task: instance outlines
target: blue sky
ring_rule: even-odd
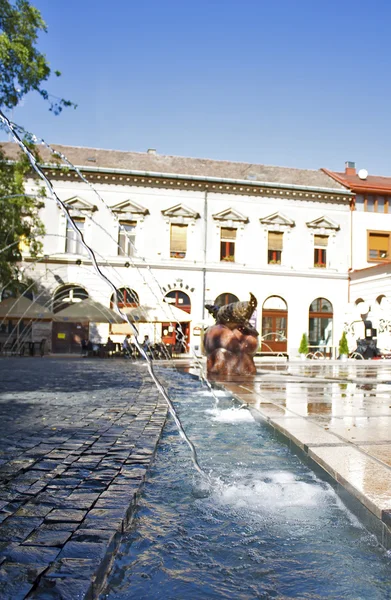
[[[391,175],[391,60],[389,26],[391,15],[391,2],[381,0],[370,2],[346,0],[277,0],[273,2],[261,0],[151,0],[142,2],[133,0],[33,0],[48,25],[48,33],[41,36],[40,46],[53,68],[62,71],[62,77],[51,79],[45,86],[52,94],[70,99],[78,104],[77,110],[67,109],[57,117],[48,112],[46,103],[36,94],[29,94],[12,115],[15,121],[52,143],[138,151],[156,148],[158,153],[201,157],[316,169],[322,167],[343,171],[345,161],[349,159],[372,174]]]

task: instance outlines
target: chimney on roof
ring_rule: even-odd
[[[347,161],[345,163],[345,174],[348,175],[356,175],[356,167],[355,162]]]
[[[156,149],[152,148],[149,148],[147,151],[148,154],[156,155]]]

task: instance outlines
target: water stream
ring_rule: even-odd
[[[113,599],[252,598],[329,598],[380,599],[391,598],[391,584],[388,579],[390,564],[388,555],[342,504],[329,485],[319,479],[270,434],[268,429],[255,423],[248,410],[234,407],[229,397],[215,392],[200,368],[201,384],[173,370],[166,387],[167,371],[163,372],[150,360],[137,341],[138,332],[135,327],[135,341],[146,362],[149,373],[167,404],[171,415],[133,528],[125,537],[103,598]],[[19,130],[0,113],[0,117],[47,187],[49,200],[58,204],[92,261],[90,270],[118,296],[121,279],[115,267],[107,263],[97,250],[88,246],[65,204],[57,196],[53,186],[18,134]],[[79,170],[59,155],[97,195],[112,217],[112,210]],[[158,292],[154,295],[159,301],[163,294],[148,266],[146,267]],[[121,311],[116,300],[116,310],[129,325],[134,326]],[[43,290],[33,300],[39,303]],[[129,256],[133,269],[137,267]],[[39,258],[28,269],[43,259]]]
[[[221,395],[217,408],[212,408],[211,397],[198,383],[177,374],[169,390],[184,426],[197,446],[201,465],[217,479],[209,495],[205,495],[172,422],[168,423],[133,526],[124,538],[102,600],[149,599],[162,598],[166,600],[199,599],[232,599],[273,598],[382,600],[391,598],[390,556],[347,509],[329,485],[320,479],[264,426],[255,423],[248,410],[236,408],[229,396]]]
[[[50,199],[54,200],[64,214],[70,226],[73,230],[90,259],[93,267],[98,277],[114,291],[115,302],[114,309],[129,326],[133,331],[135,343],[140,354],[146,362],[149,373],[159,392],[167,403],[168,409],[177,426],[180,435],[185,441],[189,449],[194,468],[204,480],[206,484],[210,481],[204,472],[199,463],[195,446],[182,426],[171,400],[164,386],[155,373],[153,363],[138,340],[138,331],[135,325],[119,307],[118,300],[121,294],[110,277],[105,274],[98,262],[94,249],[86,243],[83,234],[72,217],[67,206],[58,196],[51,181],[45,174],[34,155],[23,140],[20,134],[24,135],[28,134],[30,138],[35,144],[38,140],[35,135],[30,134],[9,120],[1,110],[0,113],[0,122],[9,132],[23,153],[27,156],[32,168],[45,185]],[[92,186],[77,167],[68,161],[64,155],[53,150],[67,165],[74,169],[83,182],[89,185],[111,215],[115,216],[113,212],[96,189]],[[44,140],[40,141],[52,152],[52,148]],[[213,393],[208,381],[204,376],[203,381],[208,384],[209,390]],[[167,311],[171,307],[167,305]],[[183,340],[183,333],[181,329]]]

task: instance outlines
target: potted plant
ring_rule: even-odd
[[[308,338],[306,333],[303,333],[300,344],[299,348],[299,352],[301,356],[302,361],[303,360],[305,359],[307,354],[308,354],[309,349],[308,342]]]
[[[339,342],[339,356],[341,360],[347,360],[347,358],[349,354],[349,349],[345,331],[344,331],[341,338]]]

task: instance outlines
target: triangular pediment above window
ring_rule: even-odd
[[[200,214],[182,204],[179,204],[164,210],[162,210],[162,215],[170,220],[170,221],[175,220],[180,220],[185,221],[194,220],[200,218]]]
[[[274,227],[279,228],[290,228],[295,226],[295,222],[287,217],[283,213],[277,212],[265,217],[260,219],[260,223],[270,228],[274,226]]]
[[[335,231],[340,229],[339,225],[332,220],[323,216],[308,223],[306,223],[308,228],[318,229],[331,230],[335,230]]]
[[[244,223],[248,223],[249,219],[245,216],[243,215],[239,212],[231,208],[229,208],[219,213],[213,215],[213,219],[221,221],[227,221]]]
[[[142,215],[144,216],[149,214],[149,210],[146,208],[130,200],[125,200],[111,207],[111,210],[115,213],[119,215],[123,214],[130,215]]]
[[[71,198],[64,201],[64,203],[69,210],[82,211],[89,211],[94,212],[98,210],[97,206],[85,200],[78,196],[76,196]]]

